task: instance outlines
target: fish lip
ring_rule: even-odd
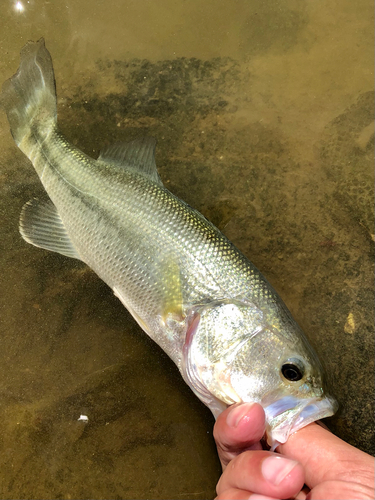
[[[286,442],[290,435],[311,423],[317,420],[331,416],[338,410],[338,404],[333,397],[326,395],[327,396],[308,399],[299,399],[293,396],[286,396],[264,407],[266,415],[266,426],[267,442],[271,447],[273,451],[278,445]]]

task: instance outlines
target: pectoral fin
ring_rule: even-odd
[[[169,320],[181,322],[185,319],[182,290],[180,270],[178,263],[174,256],[168,256],[161,264],[162,288],[162,319],[165,324]]]
[[[64,225],[54,205],[51,201],[40,201],[36,199],[32,199],[23,206],[20,217],[19,230],[24,240],[33,245],[51,251],[56,252],[71,258],[81,259],[73,245],[67,233]]]

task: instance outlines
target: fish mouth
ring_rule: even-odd
[[[334,398],[328,395],[323,398],[299,399],[292,396],[286,396],[264,407],[266,418],[266,428],[267,442],[271,447],[271,451],[275,450],[278,445],[286,442],[290,434],[294,433],[309,424],[317,420],[331,416],[338,410],[338,404]]]

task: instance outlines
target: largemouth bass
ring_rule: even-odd
[[[257,401],[265,408],[268,442],[273,448],[287,440],[289,434],[317,419],[333,415],[337,406],[335,400],[325,393],[321,364],[312,348],[277,293],[252,263],[208,220],[165,188],[157,172],[154,158],[155,140],[148,138],[106,147],[96,161],[72,145],[58,132],[55,82],[51,57],[42,39],[37,42],[30,42],[22,49],[20,65],[16,74],[3,85],[0,102],[7,114],[12,135],[17,145],[31,161],[49,197],[48,201],[31,200],[23,207],[20,219],[20,233],[28,243],[84,261],[107,283],[143,329],[176,363],[184,379],[194,392],[212,411],[215,416],[232,403]]]

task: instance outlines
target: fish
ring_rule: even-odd
[[[108,285],[144,331],[164,350],[177,366],[183,378],[198,398],[210,408],[215,418],[226,408],[234,403],[257,402],[263,406],[266,417],[266,439],[272,450],[286,441],[290,435],[313,421],[333,415],[337,409],[337,402],[327,391],[322,365],[306,337],[275,290],[255,266],[203,215],[173,194],[163,185],[155,164],[155,139],[147,137],[105,147],[94,160],[69,142],[58,130],[55,80],[51,55],[45,46],[44,39],[26,44],[21,50],[19,70],[3,84],[0,105],[7,115],[11,133],[17,146],[30,160],[46,192],[46,200],[31,199],[21,210],[19,229],[25,241],[36,246],[84,262]]]

